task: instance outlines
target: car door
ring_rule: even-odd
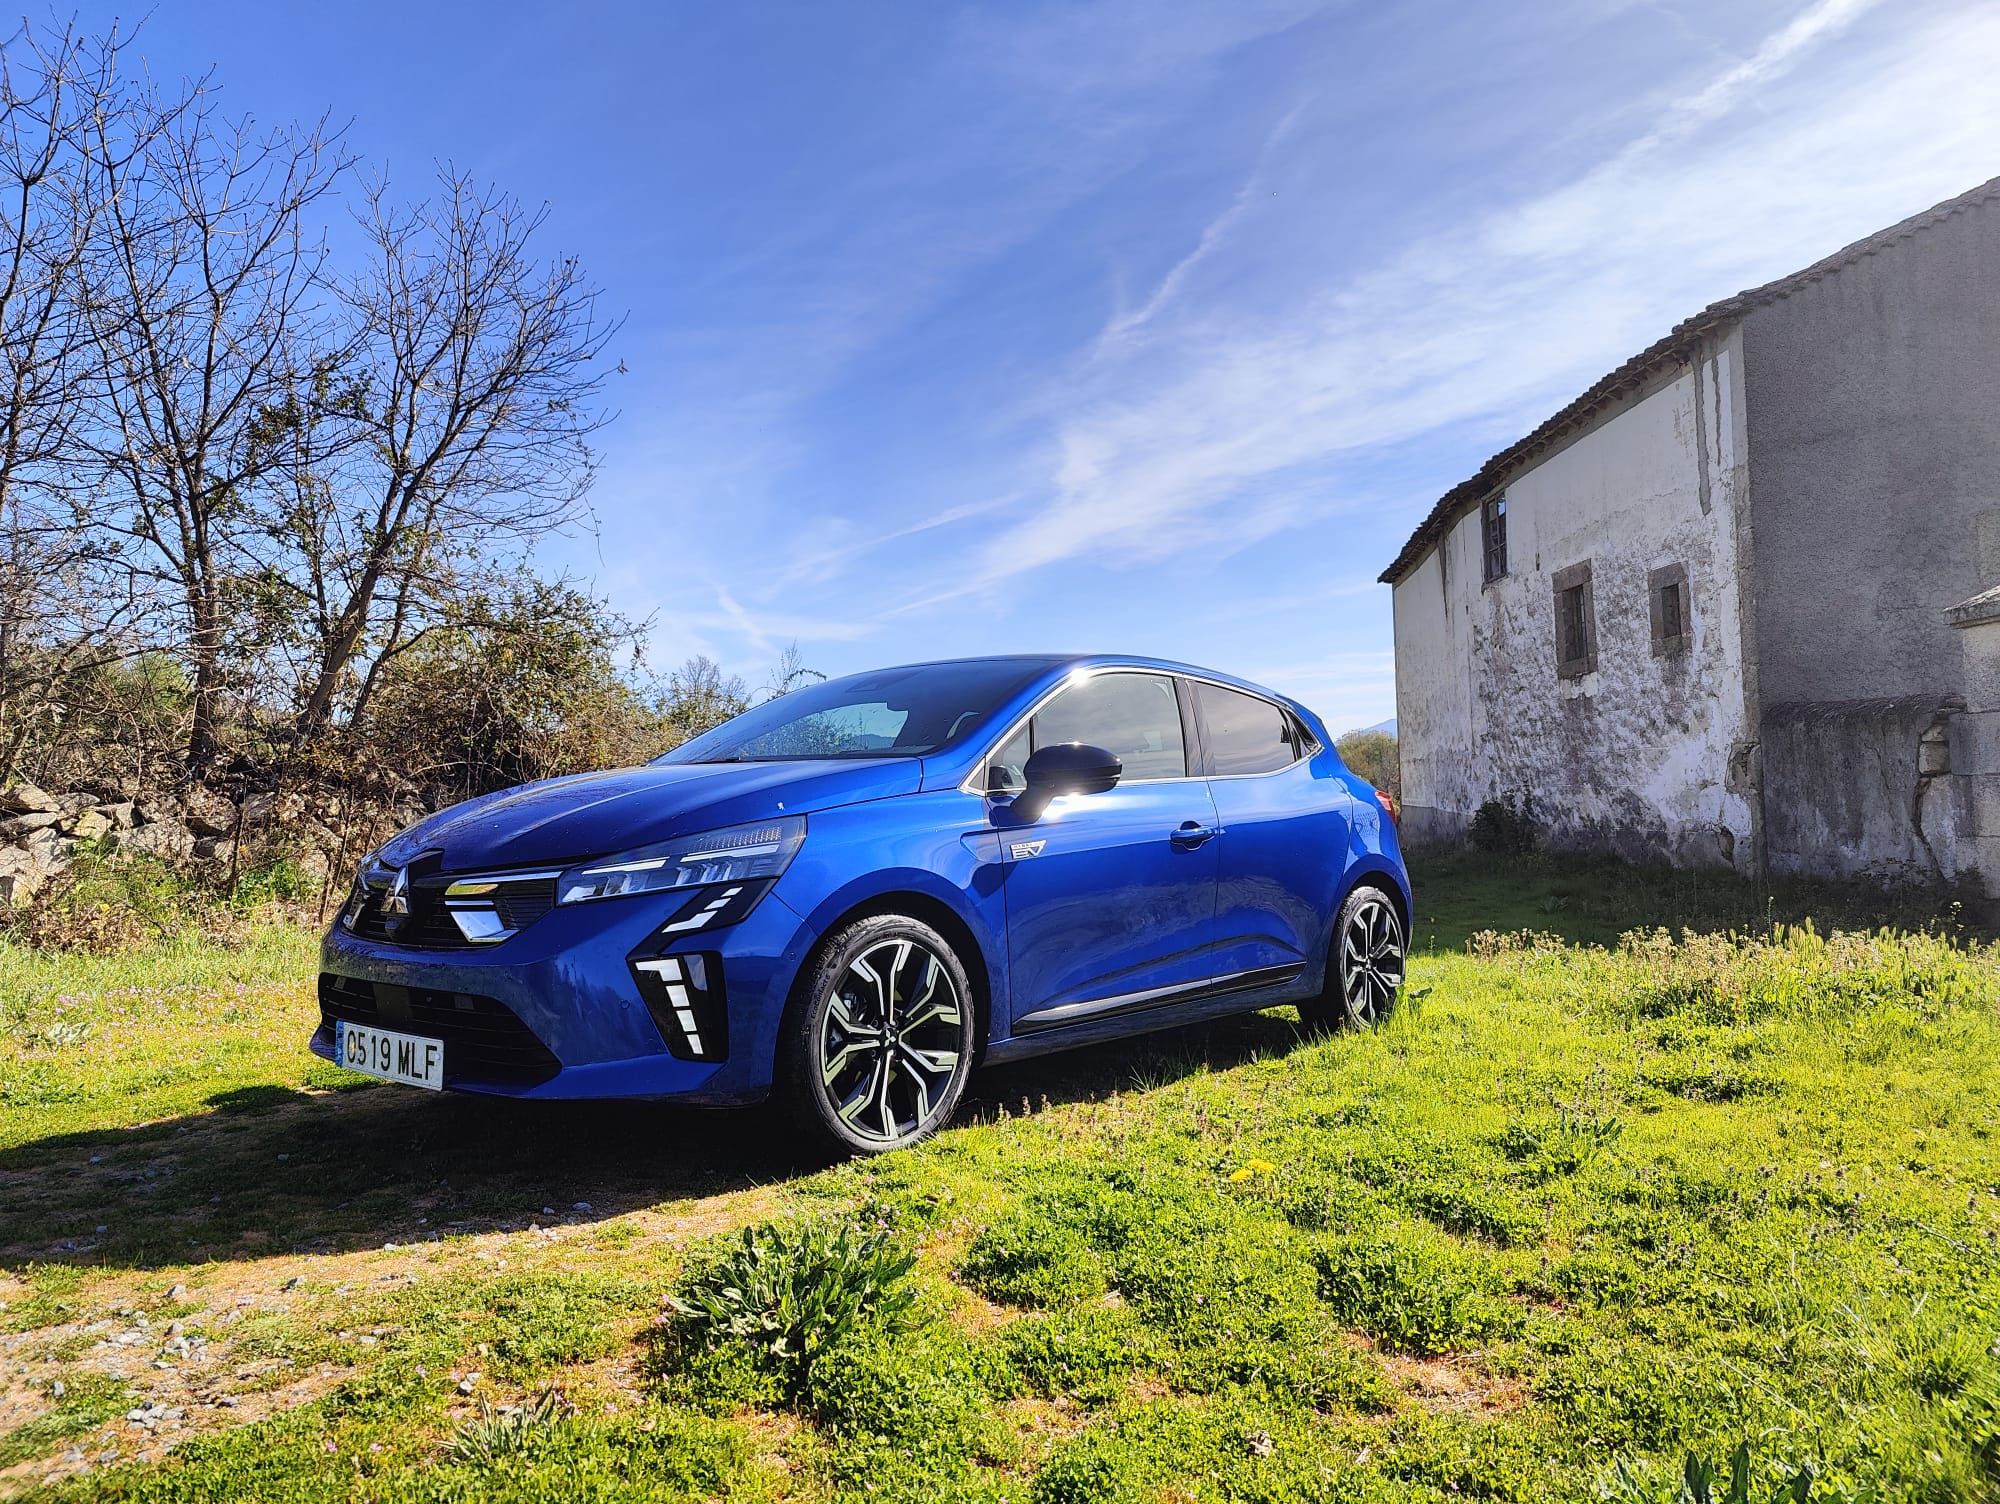
[[[1279,985],[1313,969],[1329,935],[1347,857],[1352,800],[1338,778],[1316,776],[1310,754],[1319,749],[1302,723],[1286,708],[1260,696],[1198,679],[1189,683],[1199,720],[1209,786],[1219,825],[1216,975],[1239,985]]]
[[[1008,793],[1021,787],[1021,766],[1037,747],[1080,741],[1119,755],[1124,768],[1119,785],[1102,793],[1058,797],[1036,822],[1002,831],[1013,1031],[1021,1035],[1158,1007],[1204,990],[1214,939],[1217,865],[1214,810],[1205,781],[1194,764],[1192,721],[1172,675],[1111,669],[1070,685],[1039,709],[989,760],[988,790]]]

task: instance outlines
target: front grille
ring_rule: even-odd
[[[445,1083],[539,1084],[556,1074],[561,1063],[514,1012],[496,999],[473,994],[372,982],[323,972],[317,985],[324,1024],[342,1021],[441,1039],[445,1047]]]
[[[468,939],[448,908],[446,890],[454,884],[492,882],[491,891],[474,898],[453,898],[449,902],[491,910],[508,936],[545,916],[555,906],[556,880],[554,874],[506,875],[494,879],[460,876],[429,876],[409,881],[407,892],[410,914],[397,925],[381,909],[389,886],[386,875],[372,874],[362,889],[347,928],[363,940],[422,949],[467,949],[493,942]]]

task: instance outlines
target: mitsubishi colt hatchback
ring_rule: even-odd
[[[889,1150],[925,1137],[951,1116],[976,1062],[1009,1060],[1277,1004],[1295,1004],[1310,1024],[1371,1024],[1396,1004],[1412,905],[1390,801],[1346,768],[1321,722],[1300,704],[1232,676],[1163,661],[1107,656],[1013,656],[917,664],[834,679],[760,705],[642,767],[551,779],[469,801],[423,819],[365,858],[323,948],[315,1052],[354,1070],[410,1085],[534,1098],[656,1098],[725,1106],[776,1097],[819,1142],[838,1152]]]

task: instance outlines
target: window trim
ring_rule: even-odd
[[[1578,679],[1596,671],[1598,642],[1595,618],[1591,560],[1587,559],[1556,571],[1553,577],[1553,606],[1554,646],[1558,679]],[[1564,596],[1576,589],[1581,589],[1582,653],[1572,657],[1564,657],[1562,609]]]
[[[1677,562],[1650,570],[1647,577],[1652,649],[1654,657],[1677,657],[1691,652],[1694,634],[1691,612],[1691,595],[1685,563]],[[1664,631],[1663,595],[1668,588],[1677,589],[1679,610],[1679,632],[1671,635]]]
[[[1237,780],[1272,777],[1289,771],[1308,761],[1324,749],[1318,738],[1290,708],[1268,696],[1211,678],[1188,676],[1191,682],[1207,684],[1219,689],[1259,701],[1277,710],[1286,725],[1302,735],[1301,748],[1292,760],[1278,767],[1250,773],[1223,773],[1214,771],[1210,758],[1208,730],[1197,693],[1188,696],[1201,728],[1203,777],[1213,780]]]
[[[1482,564],[1482,585],[1489,585],[1508,577],[1511,572],[1507,533],[1508,497],[1504,490],[1481,500],[1479,511]],[[1497,532],[1499,568],[1494,570],[1494,536]]]
[[[1119,787],[1211,779],[1267,778],[1289,771],[1324,750],[1324,744],[1296,712],[1270,697],[1208,675],[1137,665],[1113,664],[1076,669],[1050,688],[986,745],[958,789],[989,799],[996,796],[985,787],[985,775],[992,756],[1057,695],[1074,686],[1106,674],[1141,674],[1173,680],[1182,715],[1184,739],[1190,755],[1190,767],[1197,769],[1177,778],[1120,779]],[[1290,764],[1261,773],[1219,774],[1209,773],[1206,729],[1201,720],[1197,699],[1189,687],[1197,682],[1244,694],[1271,704],[1304,733],[1306,748]]]
[[[1191,769],[1204,758],[1199,742],[1188,738],[1190,710],[1180,682],[1183,676],[1171,670],[1132,665],[1108,665],[1074,670],[1042,695],[988,744],[959,788],[991,799],[994,793],[985,787],[985,773],[992,756],[1060,694],[1099,677],[1111,674],[1135,674],[1168,680],[1174,690],[1183,728],[1184,750],[1188,755],[1188,765]],[[1141,779],[1120,779],[1119,787],[1192,780],[1204,776],[1198,771],[1191,771],[1177,777],[1169,776]]]

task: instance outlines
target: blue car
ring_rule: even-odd
[[[416,823],[366,858],[323,946],[315,1052],[343,1066],[406,1084],[532,1098],[657,1098],[723,1106],[776,1097],[821,1146],[838,1153],[889,1150],[925,1137],[951,1116],[975,1062],[1009,1060],[1278,1004],[1295,1004],[1310,1025],[1372,1024],[1396,1004],[1412,905],[1390,801],[1346,768],[1317,717],[1291,700],[1230,676],[1158,660],[1101,656],[1011,656],[918,664],[833,679],[760,705],[642,767],[551,779],[462,803]]]

